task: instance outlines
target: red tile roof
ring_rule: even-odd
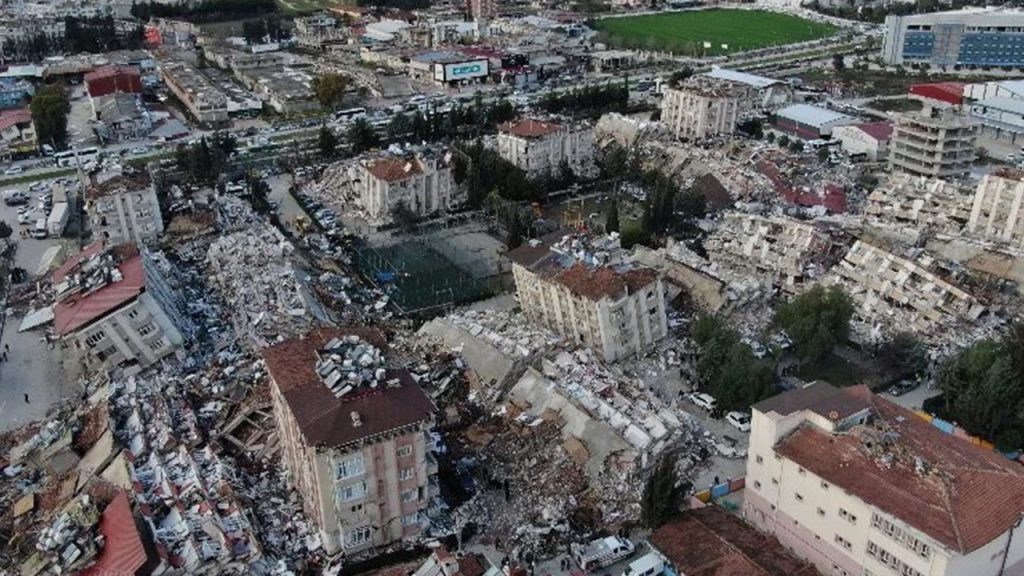
[[[857,125],[856,127],[876,140],[881,141],[888,141],[892,135],[893,127],[891,123],[885,122],[872,122]]]
[[[84,81],[88,82],[104,78],[122,75],[133,76],[140,76],[140,73],[135,69],[128,66],[109,65],[94,70],[84,75]]]
[[[147,561],[146,553],[126,496],[124,492],[120,492],[111,502],[103,512],[98,529],[105,539],[104,545],[93,565],[80,572],[78,576],[133,576]]]
[[[304,337],[286,341],[265,349],[263,355],[272,380],[286,401],[307,443],[313,445],[338,447],[391,430],[429,420],[435,408],[406,370],[389,369],[386,378],[399,380],[399,385],[378,387],[338,398],[328,389],[315,370],[318,352],[333,338],[354,334],[383,350],[386,346],[383,336],[376,328],[321,328],[311,332]],[[353,425],[352,412],[360,414],[361,425]]]
[[[941,431],[911,412],[871,393],[864,387],[853,387],[842,392],[870,404],[875,417],[873,423],[834,435],[808,423],[781,440],[776,448],[777,453],[877,508],[898,518],[961,554],[968,554],[991,542],[1011,528],[1024,511],[1024,467],[998,454]]]
[[[677,519],[655,530],[649,537],[650,544],[669,560],[675,569],[675,573],[691,576],[821,576],[811,564],[802,561],[793,556],[772,536],[760,532],[744,523],[740,519],[716,506],[707,507],[686,511]]]
[[[560,130],[560,125],[555,123],[529,119],[518,121],[504,123],[498,126],[499,131],[525,138],[537,138],[551,134]]]
[[[657,279],[657,274],[654,270],[646,268],[631,269],[620,272],[604,266],[593,268],[589,268],[581,263],[577,263],[555,276],[554,280],[567,288],[574,293],[592,300],[599,300],[605,297],[614,298],[626,293],[640,290],[653,282]]]
[[[11,127],[32,122],[32,118],[30,110],[27,107],[22,109],[17,109],[0,112],[0,130],[5,130]]]
[[[376,178],[390,182],[400,181],[423,172],[421,165],[416,159],[403,159],[383,158],[370,163],[367,168]]]
[[[117,266],[123,277],[121,281],[109,284],[91,293],[81,296],[72,296],[57,303],[54,308],[54,324],[57,334],[63,336],[75,331],[105,316],[111,312],[132,301],[145,290],[146,283],[141,256],[134,256]]]

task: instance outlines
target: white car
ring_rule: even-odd
[[[715,410],[717,406],[717,402],[711,395],[704,393],[692,393],[689,397],[693,404],[710,412]]]
[[[23,168],[19,166],[14,166],[5,170],[4,173],[6,175],[17,175],[23,173]]]
[[[744,413],[736,411],[732,411],[726,414],[725,419],[728,423],[741,432],[748,433],[750,430],[750,416]]]

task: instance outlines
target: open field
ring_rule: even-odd
[[[593,25],[605,35],[608,42],[614,47],[659,49],[692,55],[733,53],[777,45],[782,45],[818,39],[832,35],[837,29],[828,24],[814,22],[790,15],[758,10],[741,10],[713,9],[600,19]],[[712,46],[705,51],[704,42],[709,42]]]

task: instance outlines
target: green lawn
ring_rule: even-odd
[[[660,49],[686,54],[699,55],[705,54],[704,43],[708,42],[712,45],[705,53],[709,55],[733,53],[775,45],[789,44],[831,36],[837,29],[828,24],[814,22],[790,15],[757,10],[712,9],[604,19],[599,20],[594,24],[614,47]],[[728,49],[721,48],[724,43]]]

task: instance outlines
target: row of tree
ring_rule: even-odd
[[[227,132],[220,131],[214,134],[211,138],[201,137],[199,141],[190,145],[180,144],[175,151],[176,168],[191,182],[200,185],[213,185],[217,183],[219,175],[223,173],[224,169],[237,147],[237,140]]]
[[[6,59],[20,61],[38,61],[45,57],[62,54],[99,53],[123,49],[137,49],[143,47],[144,37],[144,27],[140,24],[124,31],[118,29],[112,16],[102,16],[81,18],[70,16],[65,18],[65,30],[63,36],[55,36],[40,32],[22,37],[8,38],[3,42],[3,54]]]
[[[40,87],[32,99],[30,106],[30,110],[35,127],[38,141],[52,146],[56,149],[62,149],[66,143],[68,132],[67,121],[70,110],[70,104],[65,87],[61,84],[51,84]]]
[[[282,27],[280,19],[276,15],[272,15],[262,18],[247,20],[242,23],[242,34],[247,44],[260,44],[266,42],[278,42],[289,38],[290,34]]]
[[[144,22],[152,18],[166,18],[177,19],[193,22],[215,22],[248,18],[259,15],[273,13],[279,10],[275,0],[185,0],[175,3],[168,3],[153,1],[137,2],[133,0],[131,8],[131,15]]]
[[[432,141],[457,137],[474,137],[493,130],[498,124],[512,120],[517,116],[516,109],[509,101],[502,99],[486,104],[478,97],[470,106],[465,107],[458,103],[445,113],[434,111],[418,111],[395,114],[387,128],[388,137],[394,141]]]
[[[628,82],[602,85],[588,85],[582,88],[560,93],[548,92],[540,101],[538,105],[542,110],[552,113],[587,114],[595,117],[608,112],[621,112],[627,110],[629,97],[629,87]]]

